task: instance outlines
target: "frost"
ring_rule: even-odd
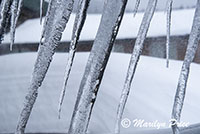
[[[199,40],[200,36],[200,0],[197,1],[196,9],[194,17],[193,24],[189,39],[185,57],[184,60],[179,78],[177,89],[175,97],[174,102],[172,113],[172,119],[174,119],[178,122],[180,121],[181,113],[183,106],[186,90],[187,82],[189,74],[190,68],[190,64],[191,64],[193,60],[198,47]],[[177,125],[174,125],[172,126],[173,134],[179,134],[179,129]]]
[[[131,85],[133,77],[134,76],[138,61],[142,51],[144,43],[144,41],[146,37],[149,27],[150,23],[152,18],[157,4],[157,0],[149,0],[146,10],[144,14],[144,16],[141,24],[140,27],[137,37],[133,52],[131,58],[129,65],[129,66],[125,82],[124,87],[122,91],[120,100],[117,112],[117,119],[115,127],[115,133],[120,133],[120,131],[121,121],[124,110],[128,97],[130,90]]]

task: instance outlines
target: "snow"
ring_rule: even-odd
[[[125,109],[124,118],[129,118],[130,120],[139,119],[145,119],[145,121],[153,121],[157,120],[168,123],[171,116],[171,112],[176,88],[179,75],[182,63],[181,61],[175,61],[171,60],[170,64],[171,64],[170,68],[165,68],[165,60],[161,59],[142,56],[136,72],[127,105]],[[67,132],[77,93],[89,54],[90,53],[77,53],[68,84],[68,90],[66,94],[66,98],[63,105],[61,120],[57,119],[57,112],[59,97],[62,86],[67,55],[66,53],[60,53],[55,55],[46,78],[42,86],[39,91],[39,95],[27,126],[27,132]],[[0,109],[0,133],[7,133],[14,132],[25,94],[26,94],[32,70],[37,54],[35,53],[24,53],[22,54],[16,54],[1,56],[0,59]],[[94,109],[89,127],[89,132],[92,134],[113,132],[115,123],[117,106],[120,98],[120,94],[123,86],[129,61],[131,55],[125,54],[112,53],[102,82]],[[200,110],[199,101],[200,92],[199,87],[200,65],[192,63],[183,112],[182,114],[181,121],[189,122],[191,124],[199,123],[199,118],[197,118]],[[142,130],[146,128],[136,128],[130,125],[130,128],[120,130],[123,132],[130,132]],[[152,134],[156,134],[153,130]]]
[[[172,20],[171,31],[171,35],[183,35],[188,34],[190,33],[193,20],[194,13],[194,9],[186,9],[182,10],[176,10],[172,11]],[[15,42],[18,43],[22,43],[39,42],[39,41],[41,37],[42,26],[40,24],[40,20],[38,19],[33,19],[27,21],[23,24],[18,27],[16,31],[16,38]],[[132,13],[126,13],[124,16],[119,32],[117,37],[118,39],[125,38],[135,38],[137,35],[139,28],[143,15],[143,13],[138,13],[134,18]],[[94,40],[100,22],[101,16],[100,14],[89,14],[87,17],[86,21],[81,34],[80,40]],[[161,36],[165,36],[166,34],[166,14],[163,12],[156,12],[153,17],[152,22],[149,29],[148,36],[149,37]],[[70,41],[75,17],[74,13],[70,18],[65,31],[62,38],[62,41]],[[10,39],[8,33],[5,37],[5,39],[4,43],[9,43]],[[26,35],[26,37],[23,36]]]

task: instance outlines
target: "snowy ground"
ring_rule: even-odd
[[[173,100],[177,84],[178,77],[182,62],[178,61],[171,61],[169,69],[165,68],[165,60],[161,59],[142,56],[134,79],[132,89],[125,111],[124,118],[129,118],[130,120],[141,119],[152,122],[157,120],[162,123],[163,122],[168,123],[170,118]],[[39,91],[39,95],[27,126],[27,132],[67,132],[69,125],[74,104],[77,92],[89,53],[78,53],[75,60],[71,76],[69,81],[67,94],[64,103],[61,121],[57,117],[57,107],[63,80],[63,76],[67,55],[68,54],[60,53],[55,55],[45,80]],[[36,57],[36,53],[24,53],[22,54],[17,54],[0,56],[0,127],[0,133],[9,132],[13,132],[15,128],[20,110],[22,107],[23,100],[26,93],[33,65]],[[89,128],[89,132],[93,134],[113,133],[117,106],[123,85],[130,56],[129,54],[121,54],[113,53],[109,61],[99,92],[92,116]],[[185,103],[182,115],[182,121],[192,124],[199,123],[199,113],[200,109],[199,105],[200,93],[199,87],[200,65],[196,64],[192,64],[187,91],[187,95],[185,99]],[[157,131],[153,130],[149,131],[144,131],[151,128],[137,128],[132,125],[127,129],[123,128],[121,132],[128,133],[136,132],[138,134],[155,134],[160,133],[164,134],[170,132],[170,129]],[[187,131],[183,134],[189,134]],[[189,133],[192,134],[198,134],[196,133]]]
[[[194,13],[194,9],[186,9],[182,10],[174,10],[172,13],[172,23],[171,34],[174,35],[182,35],[189,34],[190,32],[193,20]],[[32,19],[34,20],[29,20],[27,21],[23,24],[18,27],[16,31],[16,43],[22,43],[39,42],[41,35],[42,26],[39,23],[39,19]],[[138,31],[143,15],[143,13],[138,13],[134,19],[133,14],[127,12],[124,16],[119,32],[117,38],[123,39],[126,38],[135,38],[137,35]],[[80,40],[94,40],[99,24],[100,23],[101,15],[96,14],[89,14],[87,18],[85,25],[81,34]],[[156,12],[152,20],[152,22],[149,29],[148,36],[152,37],[161,36],[165,36],[166,34],[166,14],[163,12]],[[75,15],[73,14],[70,19],[63,36],[62,41],[70,41],[74,18],[75,18]],[[9,43],[10,41],[10,36],[8,33],[5,37],[5,39],[4,43]]]

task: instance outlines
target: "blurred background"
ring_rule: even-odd
[[[9,45],[10,39],[9,33],[6,34],[3,43],[4,45],[0,45],[0,55],[11,53],[28,52],[33,51],[37,51],[39,41],[42,28],[42,25],[39,25],[39,16],[40,0],[23,0],[23,6],[22,11],[18,23],[18,27],[16,31],[16,38],[14,47],[13,52],[9,51]],[[186,49],[188,37],[191,28],[196,0],[174,0],[173,4],[172,21],[172,25],[171,32],[172,34],[170,50],[171,48],[170,58],[175,59],[182,60]],[[129,0],[127,6],[125,15],[116,41],[113,50],[116,52],[131,53],[137,34],[138,29],[142,19],[143,13],[147,5],[148,0],[141,0],[139,8],[138,13],[135,18],[134,18],[132,13],[134,9],[136,0]],[[166,16],[165,12],[167,0],[158,0],[156,11],[158,12],[154,16],[148,33],[148,38],[145,42],[145,47],[143,53],[145,55],[157,57],[161,58],[165,58],[166,27]],[[103,8],[104,2],[103,0],[91,0],[90,5],[88,11],[89,14],[86,20],[85,25],[83,29],[78,47],[78,51],[90,51],[97,31],[101,16]],[[61,52],[67,52],[69,48],[70,39],[78,0],[75,0],[75,4],[72,16],[71,16],[64,33],[61,42],[56,51]],[[48,0],[46,0],[43,8],[44,12],[43,16],[45,16],[48,6]],[[200,63],[200,55],[197,55],[195,59],[196,62]]]
[[[5,45],[0,45],[0,55],[12,53],[29,52],[33,52],[37,51],[39,41],[42,28],[42,25],[39,24],[40,0],[24,0],[22,9],[17,26],[15,44],[13,47],[13,51],[9,51],[9,46],[10,40],[9,29],[5,37],[3,43]],[[184,56],[191,27],[193,19],[194,11],[196,0],[173,0],[172,25],[171,30],[172,38],[171,36],[170,55],[170,59],[182,60]],[[143,13],[147,5],[148,0],[141,0],[138,13],[134,18],[132,13],[134,9],[136,0],[128,0],[126,11],[114,46],[113,51],[118,52],[127,53],[131,53],[132,51],[137,34],[143,15]],[[166,29],[166,16],[165,12],[167,0],[158,0],[156,11],[149,29],[145,47],[143,53],[145,55],[157,57],[161,58],[165,58]],[[104,1],[100,0],[91,0],[85,25],[84,26],[81,35],[77,50],[80,51],[90,51],[100,22],[102,10],[103,10]],[[68,52],[73,24],[74,19],[78,0],[75,0],[75,4],[74,9],[63,35],[63,37],[60,44],[56,50],[58,52]],[[43,16],[45,16],[48,6],[48,0],[46,0],[44,4],[43,10],[44,10]],[[195,62],[200,63],[200,54],[195,57]],[[198,50],[200,53],[200,48]]]
[[[29,18],[34,17],[39,17],[39,8],[40,0],[25,0],[23,6],[24,4],[24,7],[22,11],[23,15],[23,17]],[[181,9],[190,8],[194,8],[196,3],[196,0],[175,0],[173,3],[173,9]],[[103,4],[102,0],[91,0],[90,6],[88,12],[89,13],[101,13],[103,8]],[[134,8],[135,4],[135,0],[129,0],[128,3],[126,10],[128,12],[132,12]],[[163,10],[165,9],[167,0],[158,0],[158,3],[157,10]],[[144,11],[148,2],[148,0],[142,0],[140,4],[139,11],[139,12]],[[46,0],[44,7],[45,12],[47,8],[47,4],[48,0]],[[78,0],[75,0],[75,7],[77,7]],[[76,10],[76,8],[74,8],[74,13]]]

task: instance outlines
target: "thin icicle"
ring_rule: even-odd
[[[38,54],[34,67],[34,68],[30,84],[27,95],[26,95],[23,108],[21,112],[20,116],[15,133],[16,134],[24,134],[25,128],[32,110],[34,104],[37,98],[38,92],[38,88],[41,86],[44,79],[48,70],[50,64],[52,60],[56,48],[59,43],[62,36],[62,34],[65,28],[71,14],[73,7],[74,0],[52,0],[53,2],[51,9],[54,11],[49,13],[48,19],[46,23],[49,25],[43,27],[46,27],[43,37],[42,41],[39,47]],[[53,18],[53,20],[50,19]]]
[[[104,8],[101,20],[97,34],[89,57],[81,83],[79,89],[77,98],[72,117],[68,134],[85,134],[87,131],[91,115],[93,108],[103,76],[113,45],[118,32],[125,9],[127,1],[128,0],[106,0],[104,6]]]
[[[48,6],[48,8],[44,23],[41,36],[40,43],[40,45],[43,41],[44,43],[45,37],[48,38],[50,33],[51,33],[50,30],[51,30],[51,26],[54,25],[56,19],[54,18],[57,16],[52,14],[56,14],[56,7],[55,5],[57,4],[57,0],[50,0]]]
[[[197,1],[196,9],[194,17],[192,29],[190,35],[186,52],[180,75],[179,78],[178,84],[175,97],[174,102],[172,113],[172,119],[176,121],[177,123],[180,122],[181,112],[183,107],[186,90],[187,82],[190,70],[190,66],[195,56],[196,52],[197,51],[200,37],[200,0]],[[173,134],[178,134],[180,133],[177,124],[173,124],[172,127]]]
[[[133,14],[134,18],[137,13],[139,8],[140,2],[140,0],[136,0],[135,9],[134,7]]]
[[[76,50],[76,48],[81,32],[84,25],[87,13],[88,5],[89,7],[90,0],[80,0],[78,6],[78,10],[76,16],[74,25],[73,30],[70,46],[70,48],[68,57],[66,69],[65,73],[64,82],[60,98],[59,105],[59,119],[60,117],[62,105],[64,98],[67,84],[70,73],[72,66]]]
[[[43,6],[44,0],[40,0],[40,24],[42,24],[42,20],[43,12]]]
[[[10,34],[10,41],[11,39],[10,46],[10,51],[12,51],[12,47],[14,43],[14,39],[15,29],[15,22],[17,11],[18,3],[17,5],[17,0],[13,0],[11,8],[11,19]]]
[[[12,0],[3,0],[1,1],[0,12],[0,45],[4,37],[4,35],[6,31],[6,29],[7,29],[10,22],[9,20],[10,18],[10,10],[12,2]]]
[[[21,9],[23,5],[23,0],[18,0],[18,7],[17,12],[16,21],[17,23],[21,10]]]
[[[170,38],[171,24],[171,16],[172,8],[173,0],[168,0],[167,7],[167,33],[166,48],[166,66],[168,69],[169,65],[169,52]]]
[[[10,45],[10,49],[12,52],[12,47],[14,43],[15,37],[15,32],[17,24],[18,19],[20,14],[21,9],[23,0],[13,0],[11,8],[11,19],[10,34],[11,40]]]
[[[149,27],[151,21],[157,4],[157,0],[149,0],[146,10],[144,14],[144,16],[141,24],[140,27],[137,37],[136,41],[131,58],[129,65],[129,66],[125,82],[124,87],[122,91],[120,101],[118,106],[116,123],[115,128],[115,133],[120,133],[121,121],[124,110],[128,97],[130,90],[131,84],[134,76],[138,61],[139,61],[140,56],[143,49],[144,43],[144,41],[146,37]]]

